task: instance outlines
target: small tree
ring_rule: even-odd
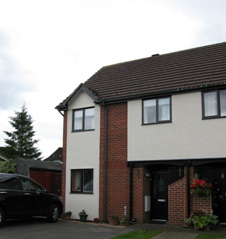
[[[6,161],[0,161],[0,173],[11,173],[13,174],[17,172],[16,165],[17,167],[17,163],[15,163],[13,159],[10,159]]]
[[[35,132],[33,129],[33,123],[32,118],[28,113],[26,108],[24,104],[22,108],[21,107],[21,112],[15,112],[16,116],[12,117],[9,117],[11,121],[8,122],[12,125],[11,126],[16,130],[12,132],[3,131],[8,137],[8,139],[5,139],[6,147],[4,148],[4,152],[8,158],[23,157],[21,158],[40,160],[41,152],[35,147],[33,146],[39,141],[33,139]]]

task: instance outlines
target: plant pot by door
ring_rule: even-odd
[[[111,224],[109,225],[118,225],[119,224],[119,220],[116,218],[114,219],[110,219],[109,223]]]
[[[94,218],[94,223],[99,223],[99,218]]]
[[[88,215],[86,214],[81,214],[80,217],[80,221],[82,222],[86,222],[87,220]]]

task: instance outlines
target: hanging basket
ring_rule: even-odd
[[[196,197],[208,197],[211,193],[211,191],[212,185],[208,183],[202,179],[203,180],[197,180],[192,184],[190,188],[191,188],[191,194],[195,196]]]

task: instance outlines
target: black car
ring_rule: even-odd
[[[63,210],[61,198],[57,195],[49,193],[39,184],[33,180],[27,177],[21,175],[11,174],[6,174],[0,173],[0,227],[6,219],[10,219],[27,217],[38,216],[46,216],[48,221],[53,222],[53,223],[57,221]]]

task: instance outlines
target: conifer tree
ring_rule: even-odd
[[[33,123],[32,118],[28,113],[26,108],[24,104],[22,108],[21,107],[21,112],[15,112],[15,116],[13,117],[9,117],[10,121],[9,122],[11,125],[15,130],[12,132],[3,131],[8,137],[8,139],[5,139],[6,147],[4,148],[4,152],[7,157],[10,158],[20,157],[28,159],[40,160],[41,158],[41,153],[34,145],[39,141],[33,139],[35,132],[33,129]]]

